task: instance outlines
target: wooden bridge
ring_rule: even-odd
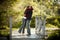
[[[48,38],[48,35],[52,33],[53,32],[47,31],[49,30],[53,31],[56,30],[60,30],[60,29],[56,28],[46,28],[45,31],[45,35],[40,34],[42,33],[36,34],[35,32],[35,28],[31,28],[31,35],[29,36],[25,35],[27,34],[27,30],[26,32],[27,29],[25,29],[25,33],[23,34],[18,32],[18,29],[13,30],[12,33],[12,40],[44,40]]]
[[[45,39],[44,36],[45,35],[37,34],[35,32],[35,28],[31,28],[31,35],[29,36],[26,35],[27,33],[25,28],[25,34],[19,33],[18,30],[19,29],[17,29],[13,31],[12,32],[12,40],[41,40]]]
[[[15,30],[11,30],[12,29],[12,18],[10,18],[10,34],[12,34],[11,36],[12,36],[12,40],[45,40],[48,37],[48,34],[50,34],[51,32],[49,32],[47,30],[56,30],[56,28],[55,29],[53,28],[51,29],[51,28],[45,28],[45,24],[46,24],[46,17],[43,18],[43,20],[41,19],[41,17],[38,17],[38,15],[35,20],[35,28],[31,28],[31,35],[29,36],[26,35],[27,33],[25,28],[25,34],[21,34],[18,32],[18,29]],[[42,31],[41,32],[39,31],[40,29],[41,28]],[[42,28],[41,27],[42,27]],[[39,30],[38,29],[39,29]]]

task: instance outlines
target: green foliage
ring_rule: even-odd
[[[33,17],[31,21],[30,27],[31,26],[33,28],[35,28],[35,17]]]
[[[51,24],[58,27],[59,29],[60,27],[60,21],[59,20],[60,18],[55,17],[47,19],[47,24]]]
[[[22,20],[24,14],[25,8],[29,5],[31,5],[32,6],[34,10],[33,11],[33,17],[31,21],[31,27],[33,27],[34,29],[35,25],[35,16],[37,15],[46,16],[47,18],[47,25],[50,24],[56,26],[60,28],[60,17],[59,13],[60,7],[59,9],[60,5],[60,3],[59,5],[56,1],[54,2],[51,0],[0,0],[0,30],[2,35],[6,35],[10,34],[8,33],[9,31],[1,31],[1,29],[6,29],[7,30],[7,26],[9,28],[9,20],[10,16],[12,16],[12,20],[13,28],[19,28],[21,26],[22,22],[21,20]],[[5,32],[5,34],[3,33]],[[9,30],[10,29],[8,29],[8,30]],[[55,36],[56,36],[56,35],[55,34]]]
[[[20,22],[15,23],[13,24],[13,28],[19,28],[22,24],[21,20]]]
[[[21,0],[2,0],[0,1],[0,14],[1,16],[0,16],[0,20],[1,22],[0,22],[0,25],[2,28],[3,26],[9,26],[9,17],[12,16],[13,19],[12,21],[13,21],[13,27],[19,27],[19,25],[21,25],[20,21],[22,18],[24,14],[25,9],[28,5],[31,5],[33,7],[34,10],[33,10],[33,17],[32,20],[31,20],[32,22],[31,22],[31,27],[35,27],[35,17],[36,15],[46,16],[47,17],[47,22],[48,24],[51,24],[56,26],[57,25],[58,27],[60,27],[60,18],[56,18],[56,16],[58,16],[58,13],[59,13],[59,7],[60,7],[59,4],[57,3],[57,1],[54,2],[52,0],[23,0],[21,1]],[[52,17],[51,19],[50,17]],[[54,16],[55,18],[53,18]],[[49,18],[49,19],[48,19]],[[17,22],[17,23],[16,22]],[[16,24],[15,23],[16,23]]]
[[[59,16],[60,14],[60,9],[57,10],[58,14]]]
[[[49,40],[60,40],[60,31],[58,31],[60,30],[56,31],[50,34],[48,38],[46,39]]]

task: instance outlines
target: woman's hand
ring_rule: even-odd
[[[26,19],[26,17],[23,18]]]

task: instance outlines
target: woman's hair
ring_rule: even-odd
[[[31,7],[32,11],[33,9],[33,7],[31,6],[26,6],[28,7],[25,9],[29,9],[29,7]]]
[[[29,9],[29,7],[28,5],[26,9]]]

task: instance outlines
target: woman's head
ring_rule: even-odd
[[[32,6],[27,6],[27,9],[33,9]]]

